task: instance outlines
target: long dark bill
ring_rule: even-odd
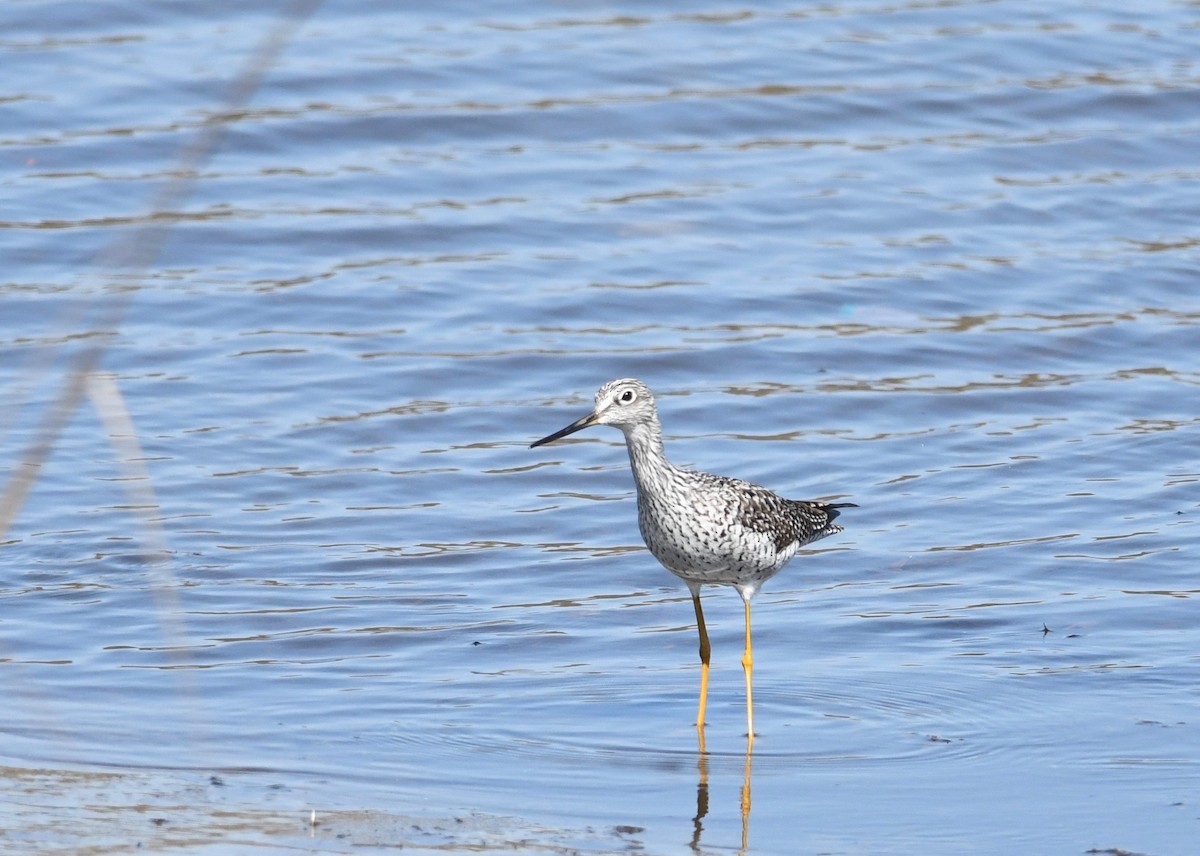
[[[535,448],[542,445],[547,444],[595,424],[597,419],[597,415],[593,412],[579,419],[562,429],[554,433],[540,439],[531,444],[530,448]]]

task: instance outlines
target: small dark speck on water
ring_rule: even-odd
[[[614,827],[614,831],[618,834],[638,834],[645,831],[644,827],[633,826],[629,825],[618,825]]]
[[[1054,631],[1052,631],[1044,622],[1041,632],[1043,637]]]
[[[214,775],[209,779],[211,785],[221,787],[219,786],[224,786],[225,783],[221,777]]]

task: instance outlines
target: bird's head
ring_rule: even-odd
[[[594,408],[591,412],[562,429],[533,443],[532,447],[544,445],[593,425],[608,425],[627,431],[638,425],[647,425],[658,422],[654,398],[650,390],[642,381],[631,378],[622,378],[605,383],[596,393]]]

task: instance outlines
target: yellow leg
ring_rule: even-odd
[[[754,738],[753,717],[752,684],[753,661],[751,637],[751,610],[749,598],[744,598],[745,610],[745,624],[746,634],[744,655],[742,661],[745,675],[748,733],[748,740],[752,743]]]
[[[701,662],[701,681],[698,712],[696,725],[700,730],[701,749],[703,753],[703,731],[705,720],[710,665],[711,649],[702,611],[699,590],[698,586],[692,590],[692,596],[699,634],[699,651]]]

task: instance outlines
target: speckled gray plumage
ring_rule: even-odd
[[[842,507],[850,505],[786,499],[761,486],[738,479],[677,468],[667,459],[663,447],[661,425],[652,393],[641,381],[626,378],[608,382],[597,391],[595,409],[587,416],[534,444],[540,445],[594,424],[609,424],[623,431],[636,485],[639,527],[644,541],[656,559],[695,590],[701,585],[732,585],[748,600],[763,583],[779,571],[802,546],[843,530],[833,522]]]

